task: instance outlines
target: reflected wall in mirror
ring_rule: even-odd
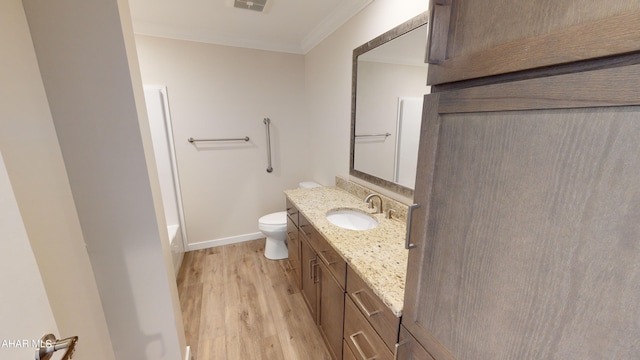
[[[351,147],[350,174],[408,197],[412,197],[415,180],[418,147],[422,110],[423,95],[430,92],[426,85],[427,69],[425,58],[428,14],[424,13],[355,49],[353,53]]]

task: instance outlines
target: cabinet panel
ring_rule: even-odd
[[[361,360],[374,359],[393,359],[393,354],[386,346],[382,340],[360,312],[350,298],[346,295],[345,303],[344,338],[350,348],[354,350],[354,354],[356,358]]]
[[[342,355],[343,326],[344,312],[344,290],[336,280],[334,279],[326,265],[320,260],[318,267],[319,288],[320,292],[318,323],[321,333],[334,359],[340,359]]]
[[[432,85],[524,70],[632,52],[640,50],[640,39],[635,34],[640,17],[640,0],[615,0],[603,2],[594,0],[533,1],[492,0],[484,1],[452,0],[431,1],[431,8],[428,85]]]
[[[431,356],[407,330],[402,326],[400,327],[399,342],[396,348],[396,358],[399,360],[435,360]]]
[[[347,275],[347,292],[359,309],[383,340],[388,348],[392,351],[397,341],[400,318],[396,317],[394,314],[363,280],[348,266]]]
[[[316,255],[312,248],[309,246],[308,241],[304,235],[300,232],[301,262],[301,280],[302,286],[301,291],[305,300],[316,323],[317,323],[317,270],[318,260]]]
[[[286,211],[289,218],[291,218],[291,219],[295,226],[297,228],[299,224],[299,212],[298,210],[288,198],[286,200]]]
[[[418,246],[410,251],[404,311],[402,323],[435,359],[579,359],[634,358],[640,351],[640,323],[640,281],[640,225],[640,156],[640,97],[632,95],[640,79],[640,66],[630,66],[442,93],[426,96],[423,121],[415,199],[421,206],[414,211],[410,239]]]
[[[293,222],[291,218],[287,217],[287,235],[288,257],[291,268],[294,273],[294,278],[296,279],[296,283],[299,289],[301,286],[301,273],[300,246],[300,242],[298,233],[298,229]]]
[[[316,232],[316,236],[318,236],[321,238],[317,241],[319,248],[317,252],[319,258],[326,264],[327,268],[331,273],[342,288],[344,289],[346,281],[346,271],[347,265],[345,261],[338,253],[320,234]]]
[[[346,342],[346,341],[343,340],[343,360],[356,360],[356,358],[353,352],[349,347]]]

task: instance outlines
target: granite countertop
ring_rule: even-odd
[[[285,190],[285,195],[324,237],[341,255],[351,267],[371,288],[393,312],[397,316],[401,316],[403,305],[408,252],[404,247],[406,225],[404,221],[385,219],[384,214],[372,214],[372,210],[360,199],[340,188],[323,186],[318,188]],[[344,229],[330,223],[326,218],[326,212],[337,208],[347,208],[358,209],[370,214],[378,221],[378,225],[375,229],[360,231]]]

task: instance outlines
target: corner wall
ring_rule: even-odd
[[[44,85],[74,200],[106,318],[115,356],[118,360],[164,359],[168,360],[183,359],[186,346],[181,315],[177,301],[177,289],[171,268],[171,260],[158,180],[154,163],[151,141],[127,4],[126,0],[59,0],[55,1],[23,0]]]
[[[188,241],[190,245],[206,246],[245,236],[263,237],[258,231],[258,218],[266,214],[284,210],[284,190],[297,187],[298,181],[309,180],[308,141],[314,135],[307,130],[308,114],[304,112],[304,57],[299,55],[137,35],[136,42],[142,78],[145,85],[167,85]],[[267,173],[266,132],[263,117],[271,118],[272,173]],[[240,138],[249,136],[250,141],[188,143],[187,138]]]
[[[115,359],[104,313],[84,240],[47,100],[23,7],[20,0],[0,1],[0,47],[2,51],[0,62],[0,150],[3,155],[9,176],[26,230],[59,331],[55,335],[61,338],[78,335],[80,340],[74,357],[80,359],[111,360]],[[44,333],[28,335],[38,340]],[[15,328],[10,324],[2,323],[4,327]],[[12,274],[2,274],[7,277],[13,278]],[[29,302],[35,299],[24,299]]]

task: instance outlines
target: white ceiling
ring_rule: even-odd
[[[234,8],[232,0],[129,0],[135,34],[147,35],[266,50],[303,54],[307,52],[374,0],[267,0],[265,12]]]

